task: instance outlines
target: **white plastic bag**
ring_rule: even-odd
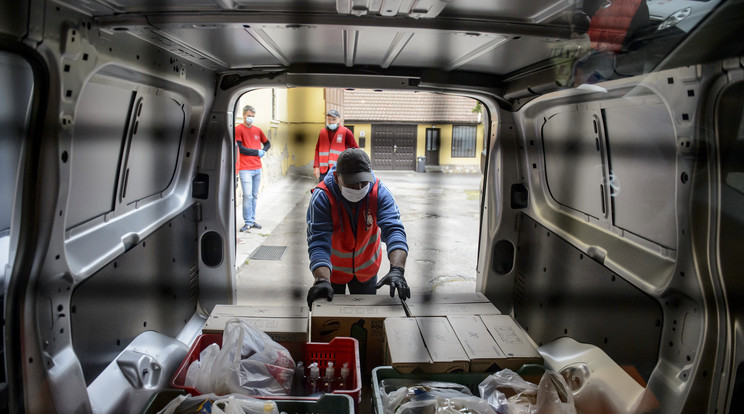
[[[157,413],[160,414],[173,414],[177,412],[194,412],[206,401],[211,401],[206,404],[212,414],[264,414],[266,413],[279,414],[278,408],[276,402],[268,400],[260,400],[245,395],[233,394],[218,396],[214,394],[205,394],[198,396],[184,395],[176,397]]]
[[[218,394],[238,393],[248,395],[286,395],[290,393],[295,364],[289,352],[282,346],[274,341],[265,333],[238,319],[232,319],[226,322],[221,349],[216,353],[208,347],[201,353],[199,363],[193,362],[187,373],[185,384],[196,388],[203,393],[212,392]]]

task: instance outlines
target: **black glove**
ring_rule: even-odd
[[[327,301],[331,301],[333,297],[334,292],[331,284],[328,280],[320,279],[315,282],[315,284],[309,289],[307,297],[308,307],[312,310],[312,303],[316,300],[325,297],[327,298]]]
[[[404,277],[404,269],[396,266],[391,266],[390,270],[386,276],[385,276],[377,283],[376,288],[378,289],[386,284],[390,286],[390,296],[395,297],[395,289],[397,289],[399,298],[403,300],[410,298],[410,290]]]

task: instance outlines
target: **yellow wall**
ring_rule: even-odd
[[[454,164],[463,165],[480,165],[480,154],[483,148],[483,124],[478,124],[476,130],[476,147],[474,157],[452,157],[452,136],[453,124],[441,124],[437,125],[425,124],[419,124],[417,132],[417,148],[416,155],[421,157],[425,156],[426,148],[426,128],[436,128],[440,129],[439,165],[446,165]]]
[[[361,147],[360,137],[362,132],[364,132],[365,138],[365,146],[361,148],[364,149],[367,154],[371,156],[371,124],[350,124],[346,126],[354,126],[354,135],[358,145]]]
[[[287,116],[290,121],[289,128],[289,165],[299,167],[308,165],[312,167],[315,147],[319,133],[325,125],[325,102],[322,88],[290,88],[287,94]]]

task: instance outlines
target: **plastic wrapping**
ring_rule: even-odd
[[[573,396],[563,377],[553,371],[546,371],[543,375],[538,386],[526,381],[513,371],[506,369],[489,376],[479,386],[480,393],[494,411],[499,414],[576,414],[576,410]]]
[[[250,395],[290,395],[295,365],[289,352],[282,346],[274,341],[265,333],[238,319],[232,319],[226,322],[221,349],[215,344],[210,345],[201,352],[199,360],[190,365],[184,383],[206,393],[226,394],[235,393]]]
[[[198,396],[183,395],[175,398],[162,409],[157,414],[180,414],[210,412],[214,414],[280,414],[275,402],[268,400],[260,400],[244,395],[234,394],[219,396],[212,394],[206,394]]]
[[[447,382],[421,381],[402,379],[389,379],[380,381],[383,405],[386,414],[460,413],[465,412],[476,414],[493,414],[494,412],[485,400],[473,395],[468,388],[460,384]]]

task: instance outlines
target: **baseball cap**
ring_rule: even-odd
[[[329,110],[326,115],[329,116],[340,117],[340,114],[338,110],[332,109],[333,110]]]
[[[365,181],[370,182],[374,181],[374,177],[371,171],[371,163],[369,157],[362,149],[356,148],[349,148],[342,152],[337,159],[336,168],[336,172],[341,175],[345,184],[350,185]]]

